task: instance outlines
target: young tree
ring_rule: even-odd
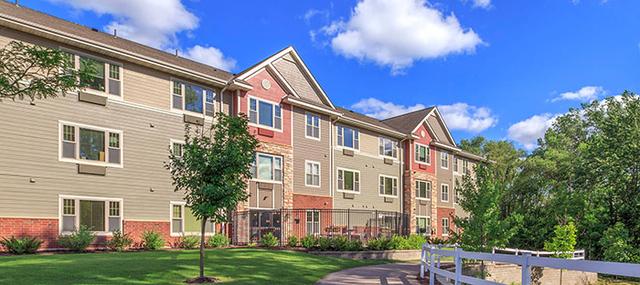
[[[70,59],[70,54],[58,49],[53,49],[41,46],[27,44],[17,41],[13,41],[0,50],[0,99],[23,99],[28,96],[31,100],[53,97],[85,87],[81,82],[88,82],[91,75],[96,71],[89,68],[74,69],[74,64]]]
[[[576,239],[576,228],[573,222],[569,221],[566,225],[556,225],[554,230],[554,234],[549,242],[545,242],[544,249],[555,253],[554,256],[562,258],[569,258],[573,257],[573,252],[575,251]]]
[[[249,133],[246,116],[229,116],[218,112],[210,129],[198,128],[192,130],[187,124],[185,132],[185,142],[181,153],[170,152],[169,161],[166,165],[171,174],[175,191],[184,191],[185,199],[193,214],[201,223],[200,262],[200,276],[192,281],[197,282],[213,282],[213,278],[205,277],[204,269],[205,224],[208,219],[214,222],[227,222],[228,216],[228,211],[235,209],[238,203],[247,199],[247,181],[251,176],[251,166],[255,158],[255,150],[258,145],[256,138]]]

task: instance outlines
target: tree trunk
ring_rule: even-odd
[[[206,219],[203,219],[201,225],[201,232],[200,251],[200,278],[203,279],[204,277],[204,267],[205,247],[205,231]]]

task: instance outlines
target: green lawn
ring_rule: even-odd
[[[188,278],[197,276],[198,268],[198,250],[193,250],[180,251],[131,252],[119,253],[32,255],[26,256],[0,256],[0,284],[181,284]],[[328,273],[352,267],[383,263],[385,261],[359,260],[351,260],[316,256],[303,253],[286,251],[273,251],[257,249],[226,249],[222,250],[208,250],[206,257],[206,275],[220,278],[226,284],[313,284]]]

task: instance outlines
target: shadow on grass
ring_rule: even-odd
[[[198,273],[198,259],[199,255],[197,250],[180,251],[131,252],[123,253],[38,255],[26,256],[12,256],[0,257],[0,284],[144,284],[181,284],[188,278],[196,277]],[[385,261],[360,261],[317,256],[296,252],[255,249],[225,249],[221,250],[207,250],[205,275],[220,278],[224,284],[263,284],[275,281],[279,284],[312,284],[329,273],[352,267],[383,263]]]

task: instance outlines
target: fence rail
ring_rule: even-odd
[[[539,267],[590,272],[628,277],[640,277],[640,264],[594,261],[545,257],[532,256],[531,252],[523,251],[521,255],[491,253],[471,252],[465,251],[457,247],[453,250],[445,250],[433,245],[425,244],[422,249],[420,272],[420,277],[423,279],[428,272],[430,285],[434,285],[436,276],[447,278],[453,281],[456,285],[464,283],[473,285],[478,284],[486,284],[490,285],[503,284],[469,276],[462,275],[463,264],[462,259],[469,259],[514,264],[521,266],[521,285],[531,285],[531,267]],[[453,257],[455,267],[453,272],[441,268],[440,263],[441,257]]]
[[[551,257],[557,254],[557,252],[545,251],[538,251],[526,250],[514,248],[493,248],[492,253],[505,253],[510,254],[521,255],[525,253],[529,253],[533,256],[542,257]],[[580,260],[585,260],[585,250],[583,249],[581,250],[577,250],[571,253],[572,257],[569,259]]]
[[[238,211],[233,214],[233,229],[232,239],[235,244],[257,243],[266,233],[270,233],[279,238],[281,243],[286,243],[288,237],[295,236],[299,238],[310,235],[330,237],[335,236],[346,236],[350,239],[359,239],[365,241],[372,238],[384,236],[389,237],[395,234],[408,235],[408,216],[398,212],[371,210],[339,209],[288,209],[266,210],[253,209],[246,211]]]

